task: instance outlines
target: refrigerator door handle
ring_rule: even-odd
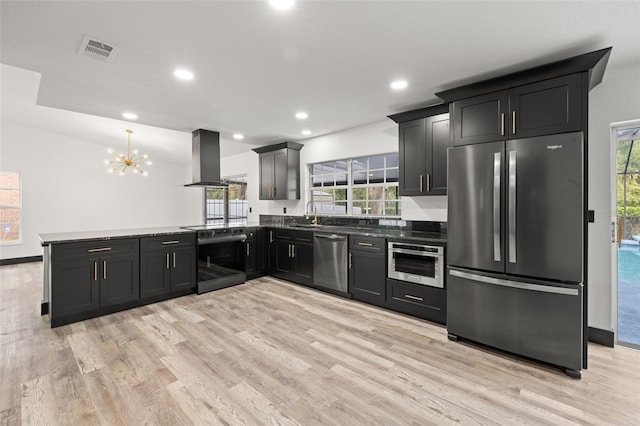
[[[501,251],[500,230],[501,226],[500,221],[500,197],[501,175],[501,162],[502,152],[494,153],[493,172],[493,241],[494,261],[499,262],[501,261]]]
[[[575,296],[579,295],[579,288],[571,288],[559,287],[537,284],[514,281],[486,276],[450,269],[450,275],[465,279],[495,285],[519,289],[529,290],[547,293],[559,294]]]
[[[516,254],[516,190],[517,186],[516,177],[516,151],[509,151],[508,188],[509,193],[508,196],[508,227],[509,249],[509,263],[516,263],[517,259]]]

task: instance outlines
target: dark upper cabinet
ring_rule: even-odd
[[[452,102],[452,139],[455,146],[489,142],[514,138],[538,136],[576,131],[581,129],[582,93],[580,74],[572,74],[482,95]]]
[[[505,139],[507,134],[509,102],[508,91],[504,90],[453,102],[451,107],[452,117],[452,141],[455,146],[488,142]]]
[[[349,240],[349,257],[348,268],[349,282],[348,284],[349,292],[354,299],[368,303],[383,306],[385,305],[386,292],[386,240],[383,238],[376,238],[356,236],[351,236]]]
[[[447,110],[447,105],[438,105],[439,106],[394,115],[389,117],[399,123],[399,155],[400,167],[399,194],[403,196],[438,195],[445,195],[447,186],[447,150],[450,145],[449,112],[441,113]]]
[[[193,289],[196,285],[196,239],[195,234],[183,234],[155,237],[141,238],[140,263],[140,295],[142,299],[153,297],[161,298],[175,292]]]
[[[581,100],[582,94],[580,73],[517,87],[510,90],[510,115],[509,138],[536,136],[577,131],[581,130]]]
[[[254,149],[259,155],[259,174],[260,178],[259,187],[259,199],[264,200],[296,200],[300,199],[300,154],[301,144],[290,142],[286,142],[278,144]]]

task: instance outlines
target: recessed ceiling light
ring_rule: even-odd
[[[135,120],[139,117],[134,113],[130,112],[124,112],[122,115],[123,118],[130,120]]]
[[[281,10],[287,10],[291,8],[295,2],[295,0],[269,0],[270,5],[276,9]]]
[[[310,130],[304,129],[306,130],[302,130],[301,133],[304,135],[310,135],[312,132]]]
[[[407,88],[408,84],[407,81],[403,80],[396,80],[391,83],[390,87],[395,90],[401,90]]]
[[[298,119],[304,119],[308,118],[308,114],[306,112],[300,111],[301,112],[296,112],[295,117]]]
[[[191,80],[194,78],[194,74],[191,72],[185,69],[176,69],[174,72],[174,76],[179,79],[182,80]]]
[[[233,138],[237,140],[241,140],[245,138],[244,137],[242,134],[236,133],[237,134],[233,134]]]

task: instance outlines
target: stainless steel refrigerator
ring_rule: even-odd
[[[584,234],[583,135],[580,132],[454,147],[448,150],[448,240],[447,327],[450,339],[464,338],[507,351],[563,367],[568,375],[580,378],[585,346],[583,308]]]

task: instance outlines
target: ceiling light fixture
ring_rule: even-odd
[[[193,79],[194,78],[194,74],[190,71],[185,69],[176,69],[174,72],[174,76],[179,79],[181,80],[188,81]]]
[[[127,129],[128,137],[128,143],[127,154],[117,154],[112,148],[107,151],[114,156],[114,160],[105,160],[105,164],[111,165],[107,171],[110,173],[116,172],[120,175],[124,175],[128,167],[131,168],[134,173],[139,173],[147,177],[148,173],[140,168],[141,164],[149,165],[153,164],[148,159],[148,155],[142,155],[141,157],[137,157],[138,151],[136,150],[131,151],[130,146],[130,139],[133,132],[132,130]]]
[[[241,134],[238,133],[234,134],[233,133],[233,138],[237,140],[243,140],[244,138],[245,137]]]
[[[276,9],[281,10],[287,10],[292,8],[295,2],[295,0],[269,0],[270,5]]]
[[[306,130],[302,130],[301,133],[304,135],[310,135],[312,132],[310,130],[304,129]]]
[[[135,120],[139,117],[134,113],[130,112],[124,112],[122,115],[123,118],[130,120]]]
[[[406,89],[408,85],[407,81],[403,80],[395,80],[397,81],[393,81],[390,85],[391,88],[395,90],[401,90]]]
[[[307,113],[303,111],[298,111],[300,112],[296,112],[295,117],[300,120],[308,118],[308,114]]]

